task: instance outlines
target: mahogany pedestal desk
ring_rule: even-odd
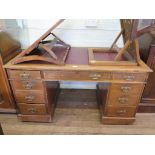
[[[64,66],[54,65],[45,63],[35,62],[23,63],[14,65],[11,63],[13,59],[4,66],[7,70],[8,78],[10,82],[19,111],[18,115],[22,121],[47,122],[51,122],[53,117],[54,110],[56,105],[56,99],[58,95],[59,89],[59,81],[74,81],[93,82],[97,82],[97,93],[99,105],[101,113],[101,119],[102,123],[107,124],[130,124],[134,122],[137,109],[141,96],[144,86],[148,77],[150,70],[141,60],[140,66],[94,66],[89,65],[88,58],[88,48],[71,48],[65,64]]]

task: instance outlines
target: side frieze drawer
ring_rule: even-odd
[[[18,79],[22,80],[35,79],[41,79],[41,76],[40,71],[34,71],[22,70],[24,71],[20,70],[9,70],[8,73],[9,79]]]
[[[119,72],[121,73],[113,73],[113,80],[119,80],[129,82],[135,82],[133,81],[141,82],[145,82],[147,78],[147,74],[141,73],[123,73]]]

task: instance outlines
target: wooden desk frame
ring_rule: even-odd
[[[148,66],[144,64],[140,58],[139,53],[139,48],[137,38],[131,37],[129,31],[122,31],[127,34],[124,36],[124,40],[127,39],[124,48],[121,49],[115,58],[115,62],[98,62],[97,61],[98,65],[90,65],[88,60],[94,61],[93,55],[93,51],[88,48],[76,48],[72,47],[66,59],[66,62],[63,66],[38,62],[21,63],[17,64],[14,63],[17,59],[29,52],[37,46],[40,41],[40,38],[25,51],[21,53],[16,57],[10,61],[4,66],[7,70],[8,78],[10,82],[18,108],[18,115],[22,121],[45,122],[51,122],[53,118],[54,111],[56,106],[56,100],[58,96],[59,88],[59,81],[72,81],[93,82],[97,82],[97,94],[100,107],[101,115],[101,119],[102,123],[107,124],[130,124],[134,122],[137,109],[141,96],[143,90],[149,74],[152,70]],[[134,58],[135,62],[128,62],[120,61],[121,56],[128,51],[133,58]],[[119,37],[122,32],[121,32],[116,39],[112,45],[111,48],[112,50]],[[107,83],[108,87],[104,87],[104,83]],[[41,38],[44,38],[44,34]],[[134,51],[130,50],[134,48]],[[129,50],[127,50],[129,46]]]
[[[19,112],[19,116],[22,121],[45,122],[51,122],[53,118],[54,111],[56,104],[56,98],[58,97],[59,87],[59,81],[72,81],[93,82],[97,82],[99,87],[98,92],[103,92],[96,95],[101,97],[100,102],[101,117],[102,123],[107,124],[130,124],[134,122],[137,107],[140,100],[141,94],[149,73],[151,71],[141,60],[139,66],[118,66],[99,66],[94,66],[87,64],[83,64],[74,62],[69,64],[68,59],[66,65],[62,66],[47,64],[33,64],[35,63],[13,65],[12,63],[13,59],[4,66],[7,70],[9,80],[18,106]],[[69,60],[71,55],[77,54],[77,49],[80,56],[80,51],[85,52],[88,57],[87,48],[71,48],[70,54],[68,58]],[[109,83],[109,87],[107,89],[107,97],[106,101],[103,97],[104,88],[100,87],[105,83]],[[115,98],[111,92],[113,93],[113,90],[117,90],[113,94],[117,95],[121,103],[114,103],[111,99]],[[122,96],[129,86],[132,90],[127,93],[127,96]],[[133,97],[131,96],[136,94],[134,100],[130,101]],[[117,91],[118,88],[123,90]],[[130,99],[128,102],[126,98]]]

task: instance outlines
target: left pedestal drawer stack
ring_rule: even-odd
[[[7,71],[9,78],[9,80],[11,84],[18,109],[19,113],[18,115],[21,119],[22,121],[47,122],[51,122],[53,117],[55,107],[56,103],[56,99],[58,94],[59,87],[59,83],[57,82],[46,82],[42,81],[41,72],[39,71],[32,71],[24,70],[26,71],[20,70],[9,70]]]

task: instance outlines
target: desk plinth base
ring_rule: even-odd
[[[19,114],[18,117],[21,121],[26,122],[38,122],[47,123],[52,122],[52,118],[51,115],[23,115]]]
[[[104,124],[115,125],[126,125],[131,124],[135,121],[135,117],[129,117],[131,118],[124,117],[126,118],[122,117],[124,118],[120,117],[106,117],[102,116],[101,118],[101,122]]]
[[[11,114],[16,114],[17,112],[17,110],[16,109],[12,109],[8,108],[10,109],[4,108],[0,108],[0,113],[8,114],[6,113]]]

